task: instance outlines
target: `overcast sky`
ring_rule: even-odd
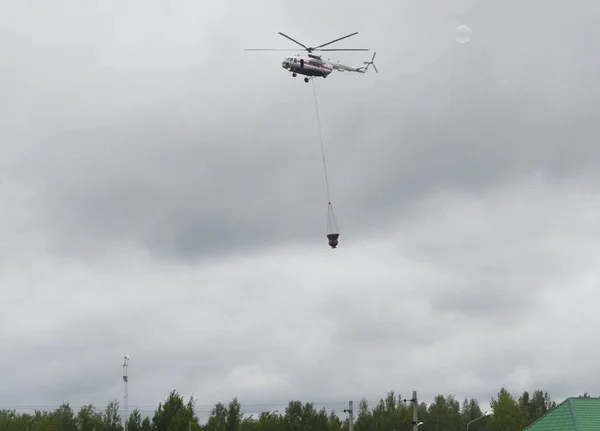
[[[274,1],[164,2],[144,0],[56,0],[52,2],[0,2],[1,95],[0,138],[0,290],[0,405],[55,406],[63,402],[104,406],[110,399],[122,399],[121,362],[130,353],[130,405],[152,409],[173,389],[197,397],[200,410],[237,396],[247,409],[258,404],[283,407],[291,398],[341,407],[348,400],[377,400],[392,390],[430,402],[437,393],[476,397],[485,403],[504,385],[514,392],[543,388],[559,401],[599,387],[598,349],[592,341],[599,331],[600,229],[599,71],[597,53],[599,1],[473,0]],[[244,52],[244,48],[296,48],[276,32],[281,31],[312,47],[355,31],[360,33],[337,46],[376,50],[379,74],[336,73],[314,82],[318,98],[333,204],[340,227],[339,248],[329,249],[325,236],[326,197],[312,87],[281,69],[282,52]],[[331,58],[355,66],[371,58],[371,53],[337,53]],[[455,28],[463,23],[473,29],[470,43],[457,43]]]

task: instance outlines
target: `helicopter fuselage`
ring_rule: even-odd
[[[283,60],[282,67],[290,72],[294,77],[298,74],[308,77],[321,77],[326,78],[333,71],[333,67],[320,59],[314,58],[305,58],[298,56],[296,57],[288,57]]]

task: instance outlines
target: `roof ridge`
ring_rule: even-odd
[[[577,417],[572,400],[572,398],[569,398],[565,401],[567,401],[569,407],[570,415],[574,428],[575,431],[580,431]]]

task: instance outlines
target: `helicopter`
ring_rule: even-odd
[[[288,71],[295,77],[299,74],[305,76],[304,80],[307,84],[311,78],[320,77],[327,78],[334,70],[340,72],[345,72],[366,73],[371,64],[376,72],[379,73],[374,63],[376,52],[373,55],[371,61],[364,61],[363,66],[357,67],[353,67],[328,60],[323,60],[320,55],[313,54],[314,51],[370,51],[367,49],[321,49],[324,47],[357,34],[359,32],[355,32],[315,47],[308,47],[287,35],[281,32],[277,33],[290,40],[303,48],[307,53],[306,57],[299,54],[285,58],[282,62],[282,67]],[[250,48],[245,51],[291,51],[291,49],[260,49]]]

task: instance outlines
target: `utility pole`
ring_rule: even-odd
[[[344,409],[344,413],[348,413],[348,419],[349,427],[349,431],[353,431],[354,421],[353,401],[352,400],[348,402],[349,407],[347,408],[349,409]]]
[[[419,426],[423,423],[418,421],[418,405],[417,392],[413,390],[412,399],[408,400],[406,399],[402,400],[405,402],[410,401],[412,405],[413,410],[412,429],[413,431],[417,431]]]
[[[124,392],[124,431],[127,431],[128,425],[128,387],[128,362],[130,358],[129,354],[124,356],[123,370]]]
[[[413,390],[412,400],[411,400],[413,407],[413,431],[418,431],[419,422],[418,421],[418,407],[417,392]]]

